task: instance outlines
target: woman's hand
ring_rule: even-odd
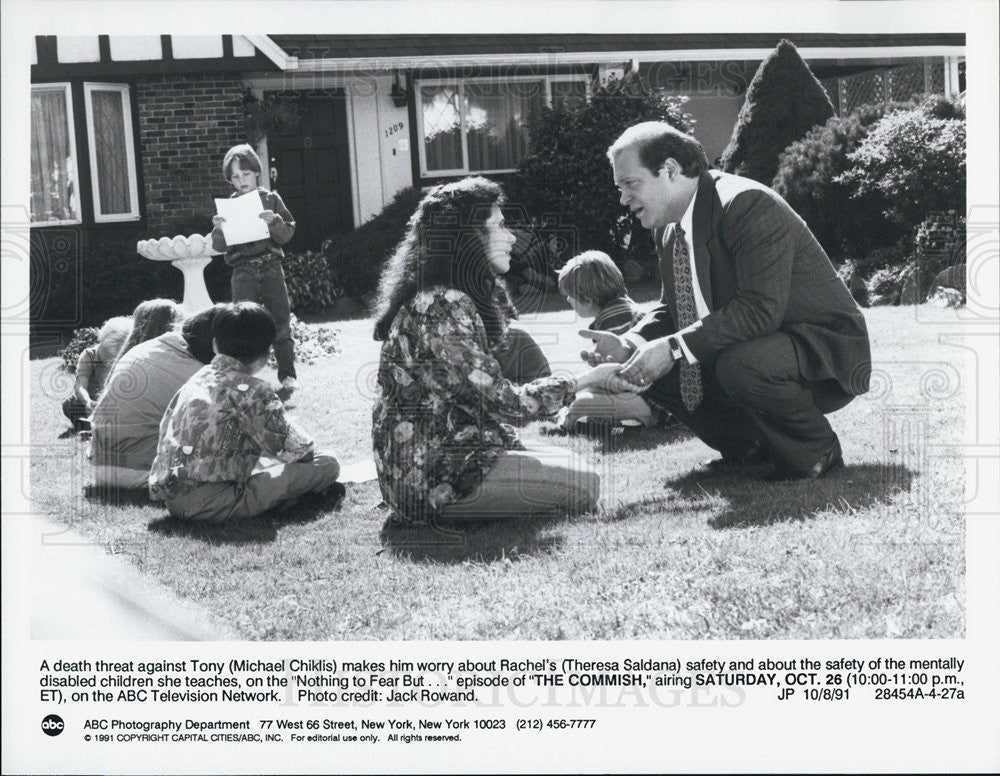
[[[618,374],[622,367],[620,363],[605,363],[597,366],[577,378],[577,391],[595,387],[609,393],[628,392],[635,393],[644,389],[621,378]]]
[[[222,216],[218,214],[212,217],[212,222],[214,226],[218,226],[222,224],[226,219]]]
[[[277,215],[271,210],[264,210],[260,213],[259,217],[263,220],[269,225],[273,224],[277,219]]]

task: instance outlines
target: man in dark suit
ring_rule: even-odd
[[[595,349],[584,354],[590,360],[622,361],[617,388],[645,387],[644,397],[676,415],[705,442],[722,453],[722,462],[738,464],[773,459],[776,477],[819,477],[844,463],[839,441],[825,416],[869,389],[870,346],[864,317],[805,222],[774,191],[752,180],[709,170],[701,143],[664,123],[648,122],[628,128],[608,150],[622,202],[652,234],[659,257],[662,288],[660,304],[622,337],[596,332],[585,333],[595,341]]]

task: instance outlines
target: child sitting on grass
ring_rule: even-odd
[[[212,327],[216,357],[186,382],[170,402],[161,423],[157,451],[149,477],[150,497],[164,502],[173,517],[217,522],[256,515],[275,507],[286,509],[305,493],[317,492],[334,500],[344,495],[344,486],[337,482],[339,463],[333,455],[314,451],[314,442],[287,417],[284,406],[269,384],[253,376],[265,365],[277,330],[272,315],[258,303],[240,302],[217,312]],[[284,464],[253,473],[261,456],[276,459]]]
[[[158,298],[141,302],[134,310],[131,319],[131,328],[115,359],[114,367],[123,356],[136,346],[159,336],[171,330],[176,323],[183,321],[184,313],[181,307],[173,300],[162,298]]]
[[[278,194],[259,185],[262,167],[260,158],[249,144],[240,144],[228,150],[223,161],[224,176],[234,188],[233,198],[257,191],[263,208],[260,217],[267,223],[269,237],[251,242],[227,246],[221,224],[226,220],[220,215],[213,216],[212,240],[214,249],[225,253],[225,262],[233,268],[231,283],[233,302],[250,301],[262,304],[273,316],[277,331],[274,348],[283,398],[287,398],[298,386],[294,361],[294,347],[290,327],[290,304],[282,266],[284,252],[281,246],[289,242],[294,234],[295,224],[292,216]]]
[[[588,329],[622,334],[627,331],[641,318],[642,314],[635,302],[628,296],[622,273],[609,256],[601,251],[590,250],[571,258],[558,273],[558,288],[581,318],[593,318]],[[640,395],[631,393],[612,394],[593,388],[578,393],[576,399],[556,417],[557,423],[566,431],[583,430],[589,424],[615,423],[630,426],[648,426],[653,424],[653,411]]]
[[[96,343],[81,352],[77,363],[75,384],[73,392],[63,403],[62,408],[65,415],[73,424],[73,430],[77,432],[90,429],[88,417],[92,412],[118,354],[129,333],[131,322],[128,317],[121,316],[108,319],[99,330]]]

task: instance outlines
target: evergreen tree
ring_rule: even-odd
[[[779,155],[792,143],[802,138],[814,126],[823,124],[835,113],[829,97],[790,41],[781,40],[775,50],[762,62],[750,84],[731,139],[721,158],[722,170],[745,176],[770,186],[777,172]]]

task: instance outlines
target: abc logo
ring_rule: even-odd
[[[41,723],[41,728],[44,733],[50,736],[59,736],[63,731],[65,726],[63,720],[59,715],[51,714],[45,717]]]

